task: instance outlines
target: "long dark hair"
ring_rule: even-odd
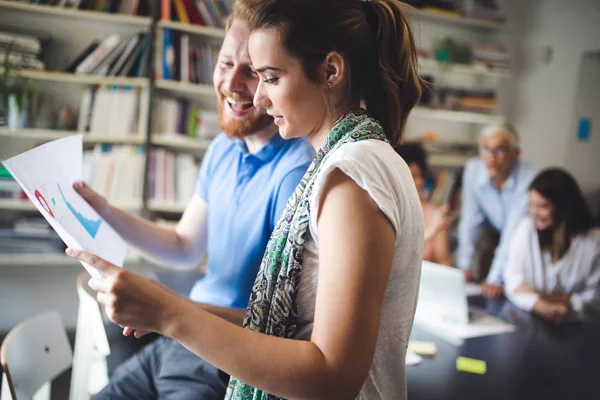
[[[551,252],[553,261],[557,261],[565,255],[569,248],[572,240],[575,236],[587,232],[592,226],[592,214],[588,205],[584,198],[579,186],[573,177],[563,169],[551,168],[540,172],[530,185],[529,189],[534,190],[553,204],[555,224],[553,228],[544,232],[539,232],[540,244],[542,248],[548,248]]]
[[[305,74],[316,84],[324,84],[317,79],[316,70],[330,51],[338,51],[345,59],[350,71],[346,97],[350,103],[363,102],[370,116],[379,121],[392,145],[400,141],[408,115],[421,96],[422,82],[418,72],[418,61],[413,38],[406,14],[407,6],[396,0],[236,0],[233,15],[247,22],[251,30],[273,28],[278,30],[287,51],[299,59]]]

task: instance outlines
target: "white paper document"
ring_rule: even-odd
[[[406,355],[405,364],[407,366],[420,364],[423,360],[424,359],[420,356],[410,351],[407,351]]]
[[[469,319],[468,324],[456,323],[452,323],[436,316],[415,314],[415,324],[446,341],[454,345],[461,345],[465,339],[511,332],[516,330],[515,326],[500,319],[486,313],[481,310],[475,309]]]
[[[72,187],[73,183],[82,180],[83,172],[83,150],[82,135],[75,135],[47,143],[2,162],[36,207],[62,239],[68,247],[88,251],[122,268],[127,249],[125,242]],[[101,276],[95,269],[82,262],[84,266],[92,276]]]
[[[470,282],[465,285],[465,288],[467,296],[471,297],[476,296],[481,296],[482,292],[481,285],[476,283]]]

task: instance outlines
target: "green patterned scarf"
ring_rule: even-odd
[[[271,236],[256,279],[253,286],[244,323],[244,328],[275,336],[285,338],[294,338],[296,334],[297,308],[297,297],[303,262],[303,249],[309,228],[309,201],[315,181],[324,163],[335,150],[345,144],[370,139],[387,141],[382,128],[376,121],[368,117],[363,109],[345,115],[336,122],[306,173],[291,197]],[[273,400],[278,398],[239,381],[232,377],[225,398],[231,400]]]

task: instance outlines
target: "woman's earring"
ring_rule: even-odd
[[[332,88],[332,83],[330,82],[327,83],[328,88]]]

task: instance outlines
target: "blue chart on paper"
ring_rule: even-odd
[[[92,238],[95,238],[101,224],[102,219],[94,220],[89,219],[85,217],[74,208],[66,199],[59,184],[58,186],[59,192],[64,202],[67,206],[69,210],[84,228],[88,232]]]

